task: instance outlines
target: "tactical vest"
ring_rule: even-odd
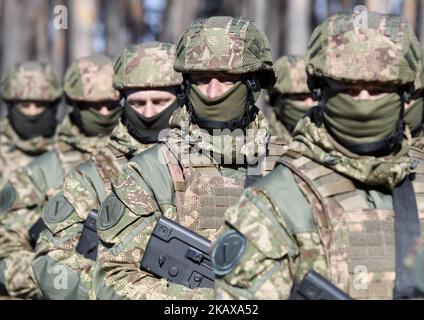
[[[90,154],[81,152],[76,150],[69,145],[64,143],[60,143],[51,151],[49,151],[34,159],[25,169],[26,173],[35,187],[30,189],[31,193],[27,193],[22,190],[17,190],[20,200],[14,204],[14,208],[20,208],[24,206],[34,205],[30,199],[38,199],[38,201],[44,202],[49,193],[54,191],[61,186],[66,175],[72,168],[89,158]],[[12,185],[19,185],[19,182],[13,181],[13,177],[10,177]]]
[[[176,221],[180,224],[202,235],[212,241],[215,239],[218,230],[224,223],[224,214],[227,208],[237,203],[237,202],[245,188],[246,175],[239,178],[232,178],[223,176],[221,172],[222,168],[208,156],[199,153],[195,160],[186,148],[182,148],[181,144],[177,143],[169,144],[167,143],[162,145],[162,149],[170,174],[174,188],[175,194],[175,203],[177,214]],[[286,150],[285,143],[281,140],[276,139],[267,145],[267,156],[262,165],[262,174],[266,175],[273,169],[278,159]]]
[[[370,207],[360,194],[354,182],[350,179],[302,155],[289,151],[279,160],[294,173],[295,180],[307,200],[313,209],[313,217],[324,249],[327,266],[327,277],[335,285],[350,295],[353,299],[392,299],[395,280],[395,251],[394,210],[376,209]],[[415,190],[422,230],[424,226],[424,157],[421,152],[411,151],[410,157],[420,160],[413,184]]]

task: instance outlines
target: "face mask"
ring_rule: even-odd
[[[177,98],[172,104],[165,109],[159,113],[151,117],[146,117],[136,111],[131,105],[126,102],[124,108],[124,123],[127,127],[131,135],[139,141],[139,142],[147,144],[154,143],[158,141],[159,133],[163,130],[169,128],[169,120],[174,111],[178,108],[179,104]]]
[[[87,136],[108,135],[112,132],[114,128],[118,123],[121,114],[121,110],[118,106],[112,110],[112,112],[107,115],[102,115],[99,110],[93,107],[81,108],[76,106],[73,112],[73,119],[75,120],[76,124]]]
[[[324,122],[329,132],[346,148],[368,144],[381,142],[391,136],[396,132],[401,110],[404,106],[398,93],[390,93],[381,98],[374,100],[354,100],[351,95],[340,93],[334,93],[325,88],[323,97],[325,104],[323,115]],[[351,149],[352,152],[357,153],[353,149]]]
[[[419,133],[422,129],[423,110],[423,106],[424,98],[420,97],[411,104],[405,111],[404,118],[405,122],[409,127],[410,128],[413,135]]]
[[[16,107],[12,106],[9,110],[9,120],[12,127],[20,138],[24,140],[28,140],[37,137],[41,136],[47,138],[52,137],[55,133],[57,125],[56,112],[54,107],[48,108],[43,112],[37,115],[33,116],[28,116],[23,113]]]
[[[295,127],[297,123],[308,111],[311,108],[303,102],[298,100],[294,100],[287,98],[282,102],[283,104],[279,111],[278,118],[286,127],[291,133]]]
[[[218,121],[224,122],[234,120],[239,118],[245,114],[246,108],[247,88],[245,84],[241,82],[236,82],[233,86],[222,95],[215,99],[210,99],[200,91],[196,85],[192,84],[190,85],[189,98],[194,110],[195,115],[200,119]]]

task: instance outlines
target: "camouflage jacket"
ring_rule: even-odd
[[[66,178],[61,188],[56,192],[54,197],[47,204],[42,215],[44,221],[47,226],[46,230],[41,233],[35,252],[33,267],[35,277],[45,298],[52,299],[94,299],[95,295],[92,289],[92,276],[94,261],[87,258],[76,252],[76,248],[80,240],[84,223],[90,211],[94,209],[98,210],[102,201],[110,190],[111,178],[131,156],[151,146],[141,144],[130,135],[123,124],[119,123],[110,136],[109,143],[88,161],[74,168]],[[67,287],[55,286],[58,274],[50,270],[64,270]],[[58,209],[49,209],[58,203]]]
[[[289,145],[292,139],[291,135],[287,129],[278,119],[274,110],[273,110],[270,115],[269,120],[270,132],[272,137],[278,137],[284,140],[285,144]]]
[[[19,138],[18,136],[6,119],[0,120],[0,187],[4,186],[7,181],[8,174],[28,164],[33,159],[48,150],[53,144],[54,140],[52,139],[39,138],[39,137],[25,141]]]
[[[242,145],[212,143],[208,136],[196,126],[187,122],[188,116],[186,109],[182,108],[174,114],[171,121],[175,126],[161,143],[133,158],[125,168],[113,181],[113,189],[103,203],[98,222],[99,233],[102,240],[99,249],[95,274],[96,295],[99,299],[202,299],[211,297],[211,290],[203,288],[194,290],[168,282],[140,269],[140,262],[157,220],[161,215],[169,218],[211,240],[215,238],[215,234],[222,224],[224,211],[230,204],[235,202],[243,190],[248,169],[243,162],[227,166],[211,156],[211,152],[234,159],[237,150],[241,150],[247,156],[262,146],[270,151],[260,170],[261,174],[272,169],[276,160],[285,150],[283,144],[270,147],[267,121],[262,113],[258,114],[257,119],[250,126],[256,133],[252,140]]]
[[[225,217],[226,223],[218,239],[212,246],[212,260],[217,278],[215,282],[215,298],[220,299],[287,299],[295,283],[299,282],[310,269],[314,269],[352,297],[360,299],[390,299],[394,285],[394,218],[392,190],[405,176],[416,169],[416,173],[413,183],[422,226],[424,217],[421,185],[424,156],[422,152],[411,152],[407,143],[396,156],[380,158],[355,156],[344,150],[331,139],[325,129],[317,129],[308,118],[303,118],[299,133],[273,172],[245,191],[237,204],[227,210]],[[224,261],[219,254],[229,237],[237,244],[230,256]],[[413,159],[419,161],[419,166],[415,168]]]
[[[86,160],[99,149],[106,144],[108,137],[87,137],[81,134],[78,128],[72,124],[69,119],[65,119],[58,133],[57,142],[53,145],[51,150],[34,159],[27,165],[14,171],[9,175],[8,182],[2,191],[3,207],[0,216],[0,271],[3,275],[4,283],[9,294],[13,296],[26,297],[32,297],[37,293],[37,289],[32,272],[31,265],[34,244],[29,234],[30,229],[40,217],[40,211],[45,202],[50,198],[54,190],[60,187],[66,175],[72,167]]]

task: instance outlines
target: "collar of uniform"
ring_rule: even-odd
[[[269,124],[263,112],[259,111],[256,117],[249,126],[247,130],[252,130],[251,139],[249,139],[240,147],[235,144],[229,145],[214,144],[214,140],[210,134],[195,124],[189,122],[190,118],[186,106],[183,106],[175,111],[170,120],[170,124],[173,129],[172,134],[168,135],[167,140],[168,143],[172,143],[172,140],[181,140],[191,147],[191,149],[195,148],[206,151],[210,154],[221,155],[225,157],[231,157],[231,159],[236,160],[237,152],[251,160],[266,152],[266,146],[270,138],[269,128]]]
[[[128,130],[120,120],[117,125],[114,129],[110,136],[109,141],[109,145],[124,155],[132,155],[140,152],[152,146],[152,144],[143,144],[141,143],[133,137],[131,135]]]
[[[87,136],[82,133],[77,126],[72,123],[69,117],[66,117],[63,121],[58,131],[58,141],[66,144],[73,148],[87,153],[94,154],[103,147],[107,145],[109,138],[107,135],[90,137]]]
[[[405,131],[405,138],[402,144],[402,148],[395,154],[383,157],[361,156],[351,153],[336,142],[330,136],[324,126],[318,127],[312,122],[308,116],[299,121],[293,140],[288,149],[299,153],[313,160],[342,174],[367,185],[387,187],[391,190],[409,174],[413,171],[411,160],[407,155],[412,143],[408,138],[409,134]]]
[[[51,148],[54,143],[56,138],[55,136],[51,138],[37,137],[27,140],[22,140],[16,133],[12,127],[8,122],[5,122],[2,127],[2,133],[6,139],[4,144],[9,145],[10,148],[14,148],[18,149],[27,154],[36,155],[43,153]]]

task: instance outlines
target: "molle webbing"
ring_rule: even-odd
[[[98,170],[92,161],[86,161],[78,167],[79,171],[89,178],[91,182],[100,201],[104,200],[106,197],[107,193],[106,189],[106,185],[103,182]]]
[[[328,272],[331,281],[354,298],[365,299],[392,299],[395,280],[395,226],[394,211],[388,208],[384,209],[374,208],[366,200],[364,196],[351,180],[336,172],[292,151],[288,151],[280,161],[293,172],[299,187],[305,197],[311,204],[315,221],[325,250]],[[422,188],[416,181],[424,181],[422,175],[417,173],[413,188]],[[422,227],[424,215],[420,211],[420,221]],[[419,164],[418,171],[424,170]]]
[[[178,149],[180,145],[176,143],[162,145],[162,151],[166,160],[173,183],[176,197],[176,204],[179,222],[183,225],[195,231],[202,229],[218,229],[224,224],[224,214],[227,208],[236,203],[244,189],[244,185],[245,179],[235,179],[223,177],[218,166],[213,160],[206,156],[200,154],[196,155],[196,161],[193,161],[192,154],[185,150]]]
[[[28,171],[30,176],[34,183],[37,187],[41,194],[45,194],[49,189],[56,189],[63,183],[64,177],[64,172],[59,158],[56,152],[50,150],[32,161],[28,166]]]

